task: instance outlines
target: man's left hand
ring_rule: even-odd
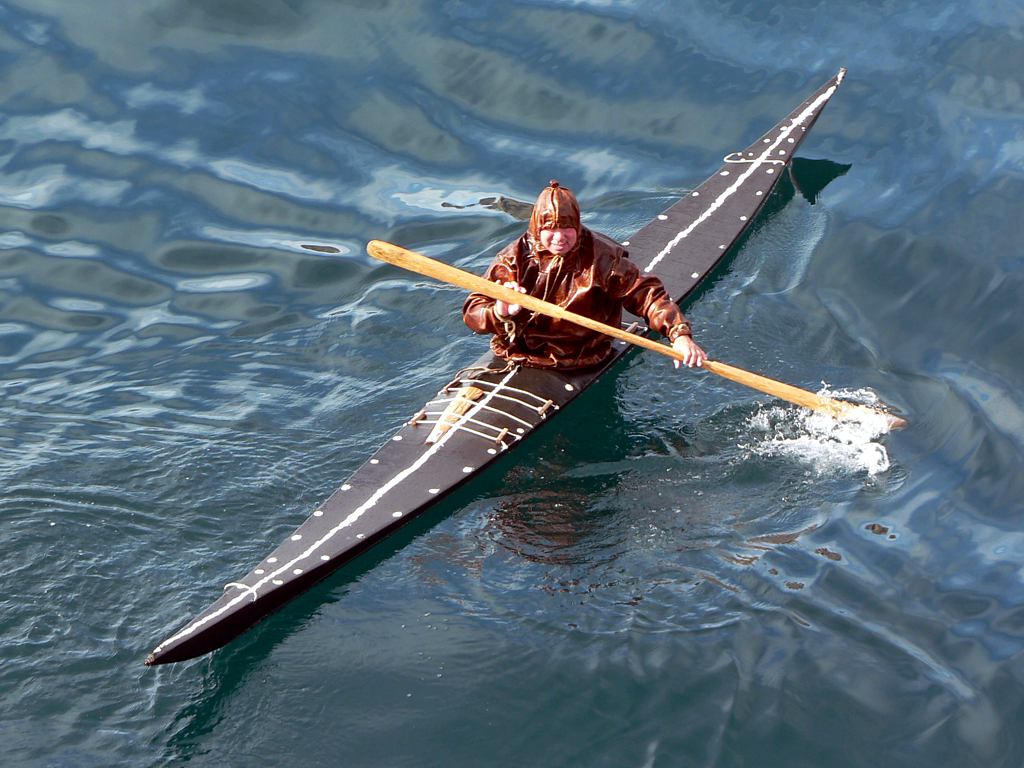
[[[683,355],[683,360],[674,360],[674,365],[678,369],[682,363],[689,367],[701,367],[708,357],[705,351],[689,336],[685,335],[676,338],[672,345],[674,350]]]

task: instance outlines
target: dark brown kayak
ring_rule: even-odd
[[[222,596],[158,645],[145,661],[149,665],[177,662],[213,651],[237,637],[261,619],[378,542],[486,468],[497,457],[520,446],[540,426],[553,419],[571,419],[567,406],[622,358],[629,345],[616,340],[609,360],[595,368],[569,373],[513,366],[487,355],[457,375],[405,424],[289,537],[243,577],[224,586]],[[763,136],[743,151],[728,154],[717,172],[623,243],[641,270],[657,274],[681,304],[714,269],[755,218],[786,169],[794,153],[842,81],[846,70],[842,70]],[[623,325],[640,334],[647,332],[637,319]]]

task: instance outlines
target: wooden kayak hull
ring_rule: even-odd
[[[292,534],[245,576],[226,585],[221,597],[158,645],[145,661],[150,665],[180,661],[208,653],[231,641],[260,620],[377,543],[479,473],[500,456],[518,446],[544,424],[557,417],[578,396],[620,360],[630,345],[617,340],[607,361],[585,371],[567,372],[512,366],[488,354],[453,379],[379,449]],[[794,153],[841,82],[846,71],[842,70],[746,150],[731,153],[717,172],[623,243],[641,270],[659,275],[674,298],[683,303],[715,268],[755,218],[783,174]],[[647,333],[638,320],[631,318],[623,325],[638,333]]]

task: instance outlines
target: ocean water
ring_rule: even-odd
[[[1019,331],[1024,280],[1024,15],[1018,2],[729,2],[237,0],[0,0],[0,593],[0,752],[4,766],[1019,766],[1024,764],[1024,342]],[[144,668],[147,652],[262,558],[446,380],[487,346],[460,324],[461,293],[371,262],[363,246],[387,238],[477,272],[523,228],[522,207],[552,177],[577,190],[588,226],[624,238],[785,114],[842,65],[850,73],[799,153],[839,169],[815,195],[792,194],[773,207],[686,312],[711,356],[803,387],[888,403],[908,419],[907,430],[840,427],[738,386],[637,353],[534,441],[223,650],[179,665]],[[333,243],[336,255],[301,250],[307,242]]]

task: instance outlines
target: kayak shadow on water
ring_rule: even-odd
[[[848,172],[853,165],[839,163],[826,159],[812,159],[795,157],[790,164],[791,171],[787,179],[790,183],[782,187],[780,194],[788,194],[785,201],[792,198],[793,191],[798,191],[810,204],[815,204],[821,192],[831,183]],[[795,190],[786,193],[785,190],[794,186]]]

